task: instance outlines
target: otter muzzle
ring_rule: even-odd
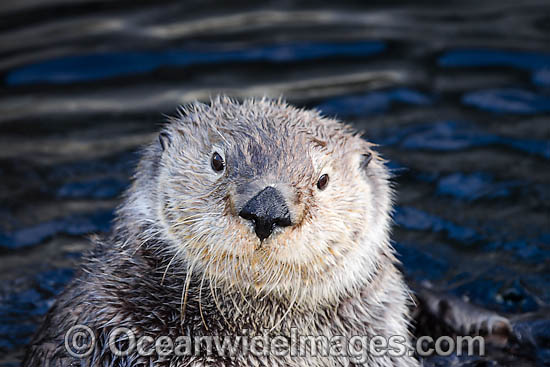
[[[255,232],[261,241],[270,236],[276,226],[283,227],[291,225],[290,213],[284,198],[280,192],[273,187],[268,186],[247,202],[239,213],[242,218],[253,221],[255,229]]]

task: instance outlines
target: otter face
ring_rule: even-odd
[[[310,293],[309,298],[328,299],[357,288],[372,275],[382,254],[389,251],[388,234],[391,199],[387,170],[369,144],[357,136],[349,127],[311,111],[300,110],[280,102],[247,100],[242,105],[219,97],[208,106],[197,103],[187,108],[164,129],[159,146],[158,211],[165,237],[192,269],[200,269],[211,281],[263,293],[272,293],[287,297]]]

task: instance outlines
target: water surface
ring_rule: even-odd
[[[0,8],[0,366],[17,366],[26,343],[55,296],[71,278],[80,255],[89,247],[88,234],[108,231],[119,196],[126,186],[138,157],[136,148],[152,139],[167,114],[174,114],[177,106],[196,99],[204,101],[219,91],[236,97],[284,95],[290,102],[351,122],[379,145],[394,173],[398,192],[394,239],[407,279],[510,317],[522,349],[507,348],[486,357],[428,358],[427,366],[550,365],[550,7],[546,1],[475,1],[429,2],[371,2],[368,7],[357,3],[296,3],[226,6],[223,2],[47,1],[1,2]]]

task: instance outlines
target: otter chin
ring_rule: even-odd
[[[58,298],[29,346],[24,366],[44,365],[125,366],[131,365],[208,366],[325,366],[352,365],[381,366],[415,366],[419,363],[410,354],[408,290],[397,268],[389,237],[391,224],[392,196],[388,171],[373,145],[362,138],[349,126],[311,110],[298,109],[280,100],[248,99],[240,103],[222,96],[205,105],[197,102],[184,107],[164,126],[157,139],[144,148],[131,186],[124,195],[111,233],[103,238],[94,238],[94,249],[86,256],[79,274]],[[367,350],[362,355],[314,353],[310,344],[299,346],[304,353],[276,353],[272,351],[259,355],[240,349],[231,355],[194,349],[192,354],[142,355],[136,349],[122,356],[111,352],[113,329],[127,328],[147,338],[222,335],[266,335],[289,339],[292,332],[313,337],[400,337],[403,356],[387,353],[374,355]],[[67,351],[65,334],[74,325],[85,325],[93,331],[95,346],[87,356],[75,356]]]

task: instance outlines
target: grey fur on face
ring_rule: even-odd
[[[156,358],[133,355],[117,357],[103,352],[109,331],[121,326],[136,328],[152,336],[210,335],[251,333],[259,334],[266,328],[274,335],[288,336],[292,328],[298,328],[304,335],[381,336],[402,335],[408,341],[408,291],[395,265],[396,261],[389,240],[392,195],[388,172],[377,153],[349,127],[335,120],[323,117],[317,112],[298,109],[281,101],[248,99],[240,103],[219,96],[208,105],[195,103],[182,109],[163,129],[157,140],[145,148],[132,185],[126,193],[111,236],[96,240],[96,248],[85,260],[82,272],[58,299],[32,343],[25,365],[37,365],[48,355],[52,361],[65,365],[71,362],[102,366],[148,365]],[[305,358],[269,355],[263,359],[243,353],[231,359],[201,355],[156,361],[155,365],[227,365],[336,366],[351,363],[348,357]],[[63,333],[75,324],[85,324],[96,331],[100,345],[88,359],[74,361],[63,350]],[[418,363],[411,357],[369,356],[365,364],[369,366],[414,366]],[[317,182],[324,175],[329,178],[321,190]]]

